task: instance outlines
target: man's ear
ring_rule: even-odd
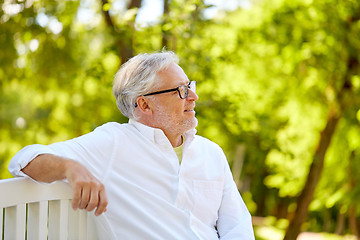
[[[137,108],[139,108],[139,109],[143,114],[150,115],[152,114],[152,104],[151,100],[142,96],[141,96],[139,97],[138,97],[136,101],[137,103]]]

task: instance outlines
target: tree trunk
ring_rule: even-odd
[[[293,218],[290,223],[289,227],[285,235],[284,240],[295,240],[300,232],[302,223],[306,220],[309,205],[310,205],[315,189],[320,179],[321,173],[323,168],[325,156],[327,150],[329,146],[337,124],[339,120],[339,115],[336,114],[334,109],[331,109],[329,114],[325,128],[321,132],[319,141],[309,172],[304,188],[297,200],[297,206],[295,214]]]
[[[345,222],[345,213],[342,213],[341,208],[342,207],[340,207],[337,218],[336,225],[335,234],[340,235],[343,233]]]
[[[356,211],[356,205],[353,203],[352,203],[349,208],[349,213],[348,211],[349,219],[349,226],[353,235],[355,235],[359,240],[359,232],[357,224]]]
[[[290,201],[291,199],[287,197],[279,197],[276,207],[275,207],[273,215],[278,219],[284,219],[288,217],[288,211],[289,205],[291,201]]]
[[[109,13],[109,10],[102,9],[102,11],[107,25],[111,30],[113,35],[118,38],[116,42],[116,46],[118,51],[118,53],[121,59],[121,64],[122,64],[132,57],[134,56],[133,45],[133,35],[135,31],[134,27],[136,14],[133,19],[128,21],[127,24],[120,27],[116,27]],[[141,6],[142,0],[131,0],[128,6],[128,10],[135,8],[140,8]],[[102,8],[106,4],[108,4],[108,0],[102,0]]]
[[[332,227],[332,224],[333,220],[331,214],[330,209],[326,208],[324,211],[324,224],[322,230],[324,232],[331,232],[333,231],[331,227]]]
[[[348,108],[350,104],[346,98],[346,94],[352,90],[352,84],[351,80],[352,76],[356,71],[359,66],[359,62],[356,56],[352,55],[349,50],[349,56],[347,60],[347,69],[344,78],[343,84],[337,95],[337,107],[331,106],[326,125],[321,133],[318,145],[309,172],[304,188],[297,201],[297,207],[293,219],[291,219],[290,224],[285,235],[284,240],[295,240],[300,232],[302,223],[306,220],[309,205],[310,205],[315,189],[320,179],[324,163],[325,154],[329,146],[339,120],[343,112]],[[351,18],[347,24],[347,28],[350,29],[350,25],[356,20],[360,19],[360,16],[355,18]],[[345,38],[345,43],[349,43],[349,40]]]
[[[120,51],[121,63],[125,62],[129,59],[134,56],[133,43],[133,38],[135,30],[135,22],[136,14],[133,19],[134,20],[129,21],[127,26],[125,26],[125,30],[124,28],[125,33],[124,37],[120,36],[119,35],[120,38],[118,43],[120,46]],[[128,10],[135,8],[139,9],[141,6],[142,0],[131,0],[128,6]]]
[[[295,240],[301,230],[301,225],[306,219],[309,205],[310,205],[315,189],[320,179],[324,163],[325,155],[330,143],[341,115],[348,107],[348,103],[346,97],[347,92],[351,91],[352,87],[351,78],[354,71],[359,65],[359,61],[353,56],[349,56],[347,63],[347,71],[344,77],[344,82],[337,95],[338,113],[336,111],[337,107],[332,106],[329,113],[326,126],[321,133],[318,145],[309,172],[304,188],[297,200],[297,207],[293,219],[291,219],[290,224],[285,235],[284,240]]]
[[[162,47],[169,48],[169,45],[170,31],[166,28],[164,26],[167,22],[169,11],[169,0],[164,0],[163,11],[163,15],[162,32],[162,44],[161,42]]]
[[[348,174],[350,178],[350,191],[352,192],[357,190],[355,190],[357,183],[356,179],[357,173],[355,169],[356,169],[356,164],[357,164],[355,156],[355,150],[353,150],[350,155],[349,162]],[[354,235],[359,239],[359,232],[357,219],[356,212],[356,207],[355,203],[351,203],[348,210],[349,222],[349,226],[352,233]]]
[[[259,216],[266,216],[266,205],[268,193],[269,192],[268,189],[263,182],[259,182],[255,185],[257,185],[257,192],[256,196],[254,193],[254,200],[257,204],[256,215]],[[261,175],[257,176],[261,178],[259,179],[265,179],[268,175],[268,174],[265,169],[259,174]]]
[[[131,0],[128,6],[128,9],[136,8],[140,8],[141,6],[142,0]]]

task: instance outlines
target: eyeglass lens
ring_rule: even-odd
[[[189,85],[185,85],[179,86],[179,90],[180,96],[182,99],[186,98],[188,95],[188,91],[189,87],[195,94],[196,90],[196,85],[195,81],[191,81]]]
[[[184,85],[180,86],[179,85],[179,90],[180,96],[182,99],[186,98],[188,94],[188,87]]]

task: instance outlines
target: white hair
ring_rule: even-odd
[[[146,53],[140,54],[132,58],[122,65],[116,74],[113,83],[113,94],[116,100],[117,107],[123,115],[129,118],[136,118],[134,115],[135,104],[138,97],[147,93],[154,89],[158,82],[157,74],[158,72],[167,68],[173,63],[178,64],[179,60],[178,56],[173,51],[164,51],[156,53],[148,54]]]

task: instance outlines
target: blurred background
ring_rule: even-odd
[[[23,147],[30,144],[48,144],[79,136],[108,121],[125,122],[129,121],[117,110],[111,91],[113,77],[121,64],[131,57],[142,52],[152,52],[166,49],[175,51],[181,59],[180,64],[191,80],[196,80],[199,98],[196,109],[199,121],[198,134],[213,140],[223,148],[242,196],[253,216],[256,239],[280,240],[311,239],[358,239],[360,227],[360,187],[358,183],[360,176],[360,3],[356,0],[186,0],[77,0],[70,1],[38,0],[2,0],[0,14],[0,178],[10,178],[7,167],[12,156]]]

